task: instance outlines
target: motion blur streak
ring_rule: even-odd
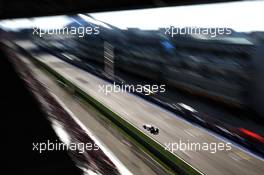
[[[243,128],[239,128],[240,130],[246,134],[259,140],[262,142],[264,142],[264,138],[258,134],[255,133],[251,131],[247,130]]]
[[[51,98],[40,83],[36,83],[33,75],[24,70],[24,78],[27,86],[38,96],[43,96],[45,110],[54,114],[50,117],[55,119],[55,130],[64,142],[70,143],[72,134],[77,141],[95,142],[99,145],[101,152],[90,151],[83,155],[74,153],[74,158],[79,157],[83,161],[77,161],[77,165],[84,164],[103,174],[136,174],[147,174],[162,174],[163,169],[170,169],[180,174],[186,174],[194,170],[210,175],[238,175],[242,174],[261,175],[264,171],[264,58],[264,25],[260,19],[264,19],[264,1],[218,4],[196,6],[176,7],[105,13],[66,15],[54,18],[53,22],[42,19],[25,19],[19,22],[15,20],[0,22],[0,36],[12,61],[19,62],[15,55],[19,55],[28,61],[33,61],[38,69],[36,76],[43,78],[43,82],[50,85],[50,89],[58,88]],[[209,146],[212,151],[206,149],[176,150],[176,143],[191,143]],[[85,110],[89,106],[97,109],[97,114],[90,116],[91,109]],[[70,104],[84,102],[83,106],[75,109]],[[90,122],[89,116],[98,122],[95,128]],[[23,64],[16,64],[17,69],[26,70]],[[60,82],[51,84],[47,83],[49,78]],[[62,88],[68,96],[59,93]],[[33,85],[37,85],[38,90],[34,91]],[[222,149],[224,145],[228,145],[228,149]],[[48,72],[45,76],[42,69]],[[42,26],[37,22],[42,20]],[[172,155],[168,150],[174,150]],[[45,100],[52,104],[47,105]],[[22,100],[18,98],[12,101]],[[13,109],[21,107],[17,105]]]

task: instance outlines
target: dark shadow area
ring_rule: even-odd
[[[118,10],[138,9],[147,8],[159,7],[170,6],[182,5],[199,4],[203,4],[221,2],[236,1],[238,0],[161,0],[142,0],[138,1],[122,0],[118,0],[114,1],[108,0],[95,1],[95,0],[90,1],[78,0],[41,0],[37,1],[31,0],[0,0],[0,19],[17,18],[32,17],[43,16],[73,14],[80,13],[109,11]]]
[[[49,122],[41,110],[39,105],[34,97],[26,87],[22,80],[16,73],[12,65],[8,60],[6,56],[2,51],[3,48],[1,44],[0,57],[0,74],[1,78],[0,93],[1,119],[1,143],[3,146],[1,150],[2,166],[1,164],[3,174],[15,174],[20,175],[24,174],[29,175],[60,175],[71,174],[76,175],[81,174],[81,171],[75,166],[73,161],[71,160],[66,151],[45,151],[41,154],[37,151],[33,151],[33,143],[47,142],[47,140],[54,141],[59,141]]]

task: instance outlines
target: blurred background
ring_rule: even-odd
[[[2,40],[14,42],[26,40],[37,47],[27,47],[26,51],[34,55],[47,53],[61,60],[100,78],[110,83],[115,83],[121,85],[135,85],[139,84],[146,85],[165,85],[167,90],[163,93],[153,93],[147,96],[142,93],[133,93],[138,97],[169,111],[183,119],[197,126],[204,128],[211,133],[217,134],[262,159],[264,154],[264,75],[264,63],[263,59],[264,45],[264,26],[263,22],[264,12],[264,1],[245,1],[227,3],[192,5],[173,7],[167,7],[151,9],[129,10],[111,12],[71,14],[70,15],[4,20],[0,21],[0,35]],[[174,34],[165,31],[173,26],[175,30],[187,27],[196,27],[202,29],[214,30],[218,28],[224,28],[231,32],[227,34],[213,36],[209,34],[200,33]],[[65,28],[79,28],[81,27],[92,29],[92,34],[62,34]],[[40,36],[33,32],[37,30],[54,31]],[[189,110],[182,105],[190,107],[195,110]],[[154,112],[152,117],[159,117]],[[127,108],[131,108],[128,101]],[[144,115],[143,109],[140,115]]]

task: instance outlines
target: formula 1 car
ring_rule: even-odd
[[[155,135],[159,134],[159,128],[156,127],[152,125],[148,124],[144,124],[143,127],[145,129],[150,132],[150,133]]]

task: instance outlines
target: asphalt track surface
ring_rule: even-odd
[[[47,53],[34,55],[34,57],[46,64],[79,87],[91,96],[95,98],[116,113],[123,117],[145,133],[147,135],[164,146],[165,148],[166,143],[180,143],[180,141],[186,143],[201,143],[199,144],[208,143],[226,143],[227,141],[215,135],[210,133],[204,129],[193,125],[168,111],[141,98],[130,93],[125,92],[115,93],[117,92],[112,92],[106,95],[105,93],[99,90],[103,85],[112,86],[111,84],[89,73],[67,63]],[[244,150],[238,146],[231,144],[231,150],[227,151],[218,151],[214,153],[207,151],[180,150],[174,151],[174,154],[180,157],[197,169],[206,174],[211,175],[243,175],[241,174],[260,175],[264,173],[264,161]],[[143,129],[142,124],[149,123],[156,126],[160,129],[160,133],[157,135],[153,135]],[[26,47],[26,43],[20,43],[21,47]]]
[[[124,135],[120,133],[115,129],[106,121],[104,121],[104,117],[91,106],[85,104],[79,99],[70,94],[58,84],[55,79],[53,79],[40,69],[33,64],[28,59],[23,56],[19,54],[19,58],[30,68],[38,80],[43,83],[50,92],[55,95],[55,96],[74,116],[78,118],[78,120],[96,136],[105,147],[110,150],[114,157],[116,157],[121,164],[128,173],[133,174],[138,174],[161,175],[169,174],[163,167],[156,162],[149,156],[128,140]]]

